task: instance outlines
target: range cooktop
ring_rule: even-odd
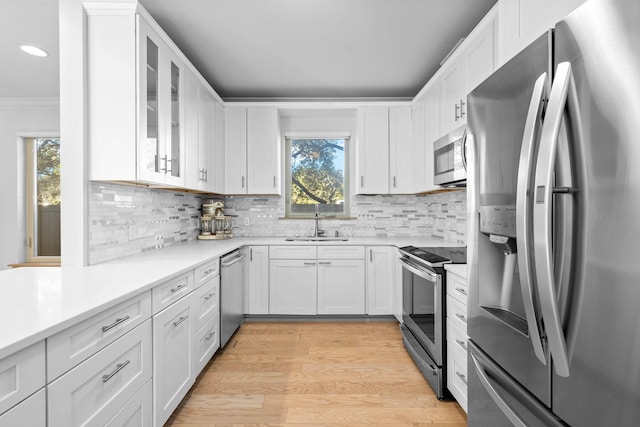
[[[412,246],[406,246],[399,249],[431,266],[440,266],[448,263],[461,264],[467,262],[467,256],[466,247],[428,247],[420,248]]]

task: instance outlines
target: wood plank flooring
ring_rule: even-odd
[[[242,426],[305,427],[315,426],[360,427],[392,426],[397,427],[466,427],[466,415],[456,402],[438,400],[403,347],[398,325],[394,322],[336,322],[264,323],[250,322],[244,324],[224,349],[214,357],[166,425],[173,427],[238,427]]]

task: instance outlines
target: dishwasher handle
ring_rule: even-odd
[[[221,264],[223,268],[229,267],[235,264],[240,261],[246,257],[246,254],[242,254],[233,258],[229,261],[225,261],[224,258]]]

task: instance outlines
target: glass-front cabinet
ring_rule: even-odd
[[[139,102],[138,173],[138,180],[184,186],[185,181],[183,172],[184,166],[183,86],[184,76],[183,64],[151,27],[142,19],[138,18],[139,70]]]

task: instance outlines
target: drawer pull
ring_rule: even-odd
[[[183,283],[178,286],[174,288],[170,289],[171,294],[172,293],[175,293],[186,286],[186,285],[187,284]]]
[[[181,316],[177,321],[173,322],[174,327],[176,327],[186,320],[189,317],[187,316]]]
[[[213,332],[211,332],[205,337],[204,341],[206,342],[210,340],[214,335],[215,337],[215,332],[211,331]]]
[[[115,370],[110,373],[106,375],[103,375],[102,379],[103,383],[107,382],[114,376],[130,363],[130,360],[126,360],[125,362],[117,364]]]
[[[455,313],[456,318],[457,317],[465,323],[467,323],[466,317],[463,315],[459,313]]]
[[[205,300],[207,301],[216,295],[213,292],[209,294],[204,297]]]
[[[207,270],[204,273],[203,272],[204,276],[206,276],[214,272],[215,271],[215,267],[213,267]]]
[[[327,262],[323,261],[318,262],[319,265],[331,265],[331,262],[325,261]]]
[[[467,296],[467,291],[463,288],[458,287],[454,288],[460,293],[466,296]]]
[[[466,351],[467,351],[467,346],[466,342],[462,340],[456,339],[456,343]]]
[[[456,374],[465,385],[468,385],[467,380],[465,375],[460,373],[456,371]]]
[[[315,265],[313,266],[317,265],[315,262],[305,262],[302,264],[306,265],[310,265],[308,266]]]
[[[110,330],[129,319],[131,317],[127,315],[127,316],[121,318],[117,318],[113,323],[107,326],[102,326],[102,332],[106,332]]]

